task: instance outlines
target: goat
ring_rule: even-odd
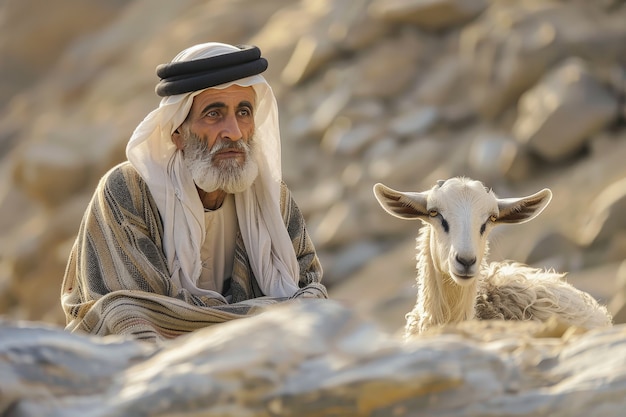
[[[420,219],[423,223],[417,238],[417,281],[418,293],[415,307],[406,316],[405,337],[422,332],[431,327],[472,319],[533,320],[545,321],[554,316],[563,323],[588,328],[610,326],[613,321],[608,311],[589,294],[578,289],[565,281],[565,274],[532,267],[519,262],[508,261],[487,263],[489,248],[488,237],[495,225],[524,223],[538,216],[551,201],[552,193],[548,188],[526,197],[501,199],[479,182],[462,176],[438,182],[432,189],[422,192],[399,192],[379,183],[373,189],[376,198],[385,211],[395,217],[409,220]]]

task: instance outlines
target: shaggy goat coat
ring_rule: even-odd
[[[612,319],[605,306],[601,305],[589,294],[574,287],[565,280],[566,274],[531,267],[518,262],[510,261],[483,263],[480,275],[474,285],[462,287],[453,282],[452,278],[448,276],[442,280],[428,278],[431,273],[430,248],[431,228],[425,224],[420,230],[417,240],[417,283],[418,293],[416,305],[412,311],[406,314],[405,337],[422,332],[434,326],[474,319],[485,320],[525,320],[546,321],[554,316],[561,322],[586,328],[604,327],[612,325]]]
[[[588,328],[611,326],[612,319],[605,306],[601,305],[589,294],[574,287],[565,280],[566,274],[531,267],[518,262],[510,261],[483,263],[480,276],[474,286],[460,287],[448,277],[442,281],[424,278],[430,274],[428,259],[430,255],[430,226],[424,225],[420,230],[417,242],[417,283],[418,293],[416,306],[406,316],[405,336],[420,333],[433,326],[473,319],[486,320],[525,320],[546,321],[554,316],[563,323]]]
[[[530,320],[545,321],[554,316],[560,323],[588,328],[610,326],[612,321],[610,314],[591,295],[572,286],[564,278],[565,274],[535,268],[513,261],[486,263],[489,250],[488,234],[498,224],[524,223],[536,217],[550,203],[551,191],[546,189],[522,198],[499,199],[479,182],[466,178],[453,178],[439,183],[430,190],[423,192],[400,192],[380,184],[375,184],[374,193],[382,207],[391,215],[406,220],[419,220],[424,223],[417,238],[417,300],[414,309],[406,315],[405,337],[422,332],[431,327],[473,319]]]

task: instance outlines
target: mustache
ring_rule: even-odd
[[[210,157],[221,151],[226,150],[244,151],[248,154],[254,145],[255,139],[254,134],[247,140],[241,140],[233,141],[227,138],[223,139],[220,139],[214,143],[211,149],[209,149],[208,140],[192,132],[187,132],[185,140],[184,150],[191,154],[202,155]]]
[[[250,146],[247,142],[242,140],[234,141],[227,139],[221,139],[213,145],[209,152],[209,155],[212,156],[219,152],[226,150],[244,151],[247,152],[250,150]]]

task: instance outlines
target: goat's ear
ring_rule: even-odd
[[[499,214],[496,223],[524,223],[538,216],[547,206],[550,202],[552,197],[552,192],[548,189],[544,189],[534,194],[520,198],[516,198],[498,199]]]
[[[376,183],[373,188],[374,194],[377,200],[386,212],[397,218],[412,220],[429,216],[426,209],[427,192],[420,193],[408,192],[402,192],[394,190],[380,183]]]

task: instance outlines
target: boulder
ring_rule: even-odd
[[[181,415],[294,416],[451,416],[466,417],[492,415],[504,416],[575,415],[621,417],[626,406],[626,326],[589,331],[564,327],[558,323],[508,322],[468,322],[440,329],[404,342],[386,333],[335,301],[309,300],[276,306],[256,316],[206,328],[157,346],[115,337],[99,338],[67,333],[60,328],[0,320],[0,382],[2,386],[0,413],[9,416],[118,416],[139,415],[162,416]]]
[[[518,110],[518,117],[512,129],[516,139],[550,162],[557,162],[577,153],[592,136],[600,131],[617,117],[618,104],[617,98],[604,88],[592,75],[583,61],[577,58],[571,58],[551,71],[535,86],[523,94],[519,101]]]
[[[487,6],[488,1],[482,0],[375,0],[370,7],[373,15],[390,22],[404,22],[413,24],[423,29],[433,31],[449,29],[467,22],[479,15]]]

